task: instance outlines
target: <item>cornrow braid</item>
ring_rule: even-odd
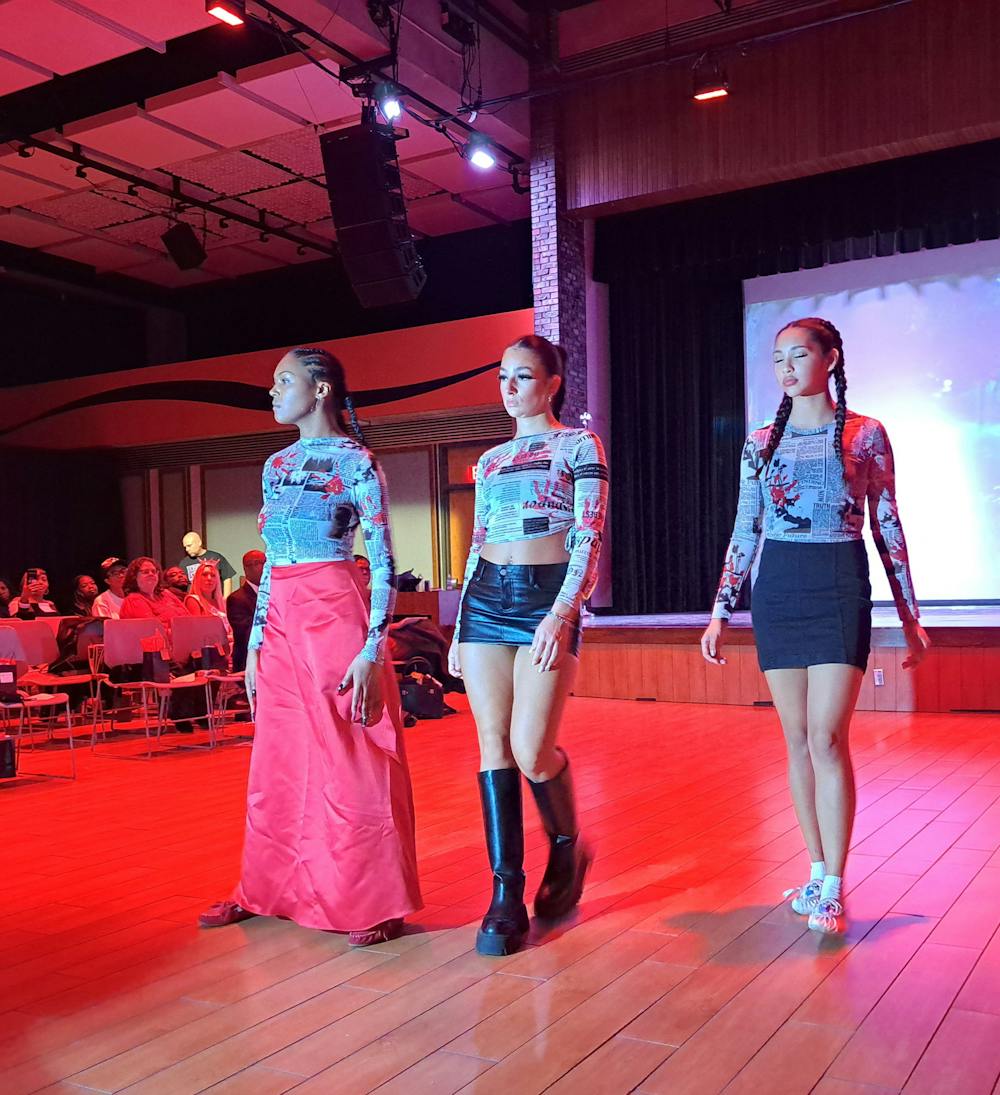
[[[356,438],[361,445],[367,447],[362,429],[357,415],[353,398],[349,390],[345,395],[344,403],[350,422],[351,426]]]
[[[323,348],[299,347],[289,351],[305,368],[314,383],[324,379],[330,384],[335,403],[335,414],[343,434],[353,433],[360,444],[365,445],[365,439],[356,412],[353,400],[347,386],[343,366],[335,356]]]
[[[843,467],[843,439],[847,410],[846,394],[847,386],[842,350],[839,359],[833,373],[837,398],[835,412],[834,450],[838,459]]]
[[[781,440],[792,409],[793,402],[791,396],[787,395],[783,396],[768,434],[767,442],[760,454],[760,461],[754,477],[758,479],[771,460]]]

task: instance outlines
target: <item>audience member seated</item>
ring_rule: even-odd
[[[79,616],[90,617],[94,615],[93,606],[98,594],[98,588],[94,579],[88,575],[78,575],[74,581],[74,592],[72,608],[72,614]]]
[[[11,599],[11,593],[9,584],[5,579],[0,579],[0,619],[9,617],[9,606]]]
[[[243,672],[246,667],[248,643],[256,608],[259,588],[266,559],[264,552],[257,550],[251,550],[242,557],[245,582],[226,599],[226,611],[233,635],[233,647],[232,664],[234,672]]]
[[[109,619],[119,619],[121,609],[125,594],[123,588],[127,568],[124,562],[116,557],[110,557],[101,564],[104,581],[107,589],[96,597],[93,604],[93,615],[98,618]]]
[[[126,571],[123,587],[125,595],[120,612],[120,619],[156,618],[167,625],[175,617],[188,614],[182,601],[164,585],[164,576],[158,563],[150,557],[139,557],[130,563]]]
[[[166,569],[163,573],[164,586],[171,591],[181,599],[185,597],[189,589],[189,582],[185,572],[182,568],[174,566]]]
[[[195,616],[214,616],[222,621],[224,625],[230,650],[232,649],[233,635],[227,616],[225,602],[222,595],[222,582],[217,564],[213,560],[200,565],[196,571],[192,581],[191,590],[185,597],[184,606],[188,613]]]
[[[59,615],[59,611],[55,604],[47,598],[49,587],[46,571],[40,568],[29,568],[22,577],[20,597],[14,599],[8,606],[9,616],[24,619],[33,619],[40,616],[50,616]]]

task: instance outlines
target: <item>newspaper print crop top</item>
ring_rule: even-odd
[[[897,507],[892,449],[883,425],[874,419],[848,411],[842,441],[844,463],[842,467],[833,447],[835,423],[816,429],[797,430],[788,424],[768,467],[756,478],[770,427],[759,428],[747,438],[741,458],[740,485],[736,522],[724,562],[712,617],[729,619],[762,537],[771,540],[826,543],[861,540],[867,499],[872,532],[901,620],[918,619],[919,611],[913,588],[905,539]]]
[[[556,600],[577,611],[594,590],[607,504],[609,475],[603,446],[597,435],[587,430],[564,428],[530,436],[516,437],[485,452],[477,464],[473,536],[463,583],[463,594],[474,571],[484,544],[513,542],[534,539],[565,531],[569,559],[567,572]],[[461,607],[455,633],[459,632]]]
[[[272,568],[310,562],[341,561],[354,563],[355,531],[360,524],[371,566],[371,601],[368,636],[361,653],[369,661],[381,663],[395,600],[395,568],[389,527],[387,491],[382,473],[370,452],[351,438],[339,437],[303,438],[267,459],[262,475],[263,503],[258,525],[266,546],[267,561],[261,579],[249,647],[258,650],[265,638]]]

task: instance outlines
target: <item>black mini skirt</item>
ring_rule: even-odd
[[[459,642],[517,646],[531,645],[538,624],[552,608],[567,573],[567,563],[531,565],[496,564],[480,559],[464,591],[459,636]],[[578,656],[581,637],[580,625],[572,628],[567,653]]]
[[[758,575],[752,591],[752,619],[760,669],[800,668],[822,664],[849,664],[865,671],[870,653],[872,604],[867,555],[862,540],[833,543],[804,543],[764,540]]]

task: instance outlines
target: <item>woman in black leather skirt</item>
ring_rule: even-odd
[[[493,898],[476,940],[479,952],[501,956],[517,950],[529,928],[524,892],[521,774],[526,776],[550,842],[549,861],[535,900],[535,914],[546,919],[565,915],[579,900],[590,855],[580,839],[567,755],[556,744],[561,714],[577,674],[581,605],[593,590],[606,508],[608,475],[601,440],[587,430],[566,428],[557,421],[564,394],[565,359],[561,349],[539,336],[525,336],[504,351],[499,372],[500,395],[517,428],[513,439],[486,452],[477,465],[475,522],[459,618],[449,656],[449,672],[464,678],[478,732],[481,757],[479,785],[487,847],[493,875]]]

